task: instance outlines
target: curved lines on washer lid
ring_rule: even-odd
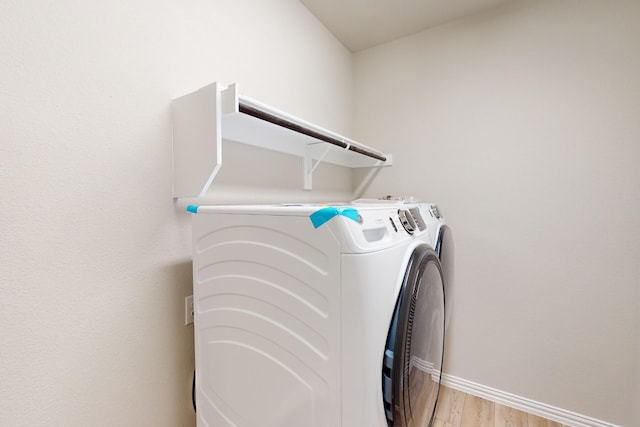
[[[222,259],[246,259],[248,253],[252,253],[252,259],[262,259],[269,260],[269,264],[275,265],[288,264],[292,262],[304,265],[306,269],[310,269],[326,277],[328,273],[329,258],[327,254],[298,237],[272,228],[248,225],[221,228],[204,235],[198,239],[195,246],[198,253],[202,253],[211,250],[221,250]]]
[[[328,360],[329,344],[327,338],[309,326],[301,320],[292,316],[280,307],[273,306],[264,301],[247,295],[231,294],[209,296],[199,301],[202,307],[201,311],[207,313],[212,319],[214,315],[218,320],[217,325],[231,327],[253,332],[261,336],[270,338],[277,342],[298,343],[302,348],[298,347],[296,353],[304,352],[305,347],[323,360]],[[309,357],[301,357],[306,361]],[[291,349],[296,348],[290,344]]]
[[[198,286],[205,288],[212,287],[213,294],[224,293],[243,293],[257,295],[274,305],[280,305],[275,302],[284,300],[289,310],[295,313],[300,313],[300,317],[314,316],[325,320],[328,316],[328,297],[310,283],[281,270],[265,264],[244,260],[231,260],[210,263],[198,269]],[[226,282],[227,278],[233,285]]]
[[[210,378],[219,379],[209,387],[203,387],[202,394],[205,398],[204,404],[208,402],[222,419],[207,419],[215,424],[224,423],[231,425],[263,425],[268,421],[270,425],[281,425],[277,422],[279,414],[271,412],[267,415],[261,411],[243,411],[248,402],[261,401],[267,409],[283,406],[282,400],[283,396],[294,396],[307,413],[313,412],[314,390],[325,388],[322,376],[306,363],[284,349],[280,344],[247,331],[224,327],[219,327],[207,332],[208,351],[212,356],[204,359],[215,363],[209,363],[207,369]],[[269,376],[255,375],[256,372],[270,371],[275,370],[286,375],[278,375],[279,380],[276,385]],[[225,383],[232,382],[235,387],[216,387],[220,382]],[[286,402],[288,408],[291,402]],[[230,366],[238,369],[229,369]]]

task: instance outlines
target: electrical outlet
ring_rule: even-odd
[[[194,310],[193,295],[192,295],[185,297],[185,325],[188,325],[193,323],[194,319]]]

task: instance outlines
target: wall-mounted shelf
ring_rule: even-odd
[[[357,142],[268,106],[250,98],[239,96],[236,84],[225,86],[214,83],[173,101],[173,151],[174,197],[204,197],[222,165],[222,139],[234,141],[301,157],[304,163],[304,190],[312,189],[312,175],[315,168],[321,161],[353,168],[389,166],[392,162],[391,155],[382,153]]]

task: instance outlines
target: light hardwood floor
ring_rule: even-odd
[[[440,391],[434,427],[567,427],[565,425],[523,412],[470,395],[460,391],[442,386]]]

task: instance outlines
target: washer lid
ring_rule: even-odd
[[[396,306],[387,341],[382,372],[383,392],[386,413],[389,426],[400,427],[432,426],[440,385],[444,348],[444,327],[445,323],[444,300],[444,284],[441,266],[437,253],[428,245],[420,245],[414,251],[410,258]]]

